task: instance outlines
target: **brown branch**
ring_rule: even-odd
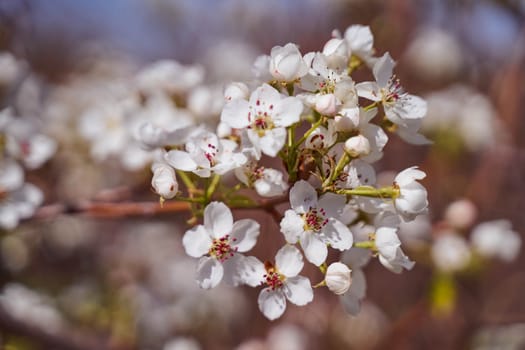
[[[66,204],[61,203],[44,206],[38,209],[34,217],[43,219],[55,216],[61,214],[79,214],[92,217],[107,218],[114,218],[132,216],[151,216],[161,214],[179,212],[185,212],[190,211],[190,207],[189,203],[177,201],[170,201],[166,202],[161,206],[159,202],[103,202],[87,201],[82,203]]]

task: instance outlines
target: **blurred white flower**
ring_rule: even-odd
[[[445,272],[453,272],[461,270],[469,264],[471,257],[471,253],[470,248],[467,242],[463,237],[458,235],[453,232],[443,231],[445,232],[439,232],[439,234],[433,243],[431,250],[432,259],[437,268]]]
[[[487,258],[498,258],[506,262],[510,262],[516,259],[520,251],[522,241],[520,236],[517,232],[513,231],[511,223],[507,220],[496,220],[494,221],[485,222],[476,226],[471,233],[471,239],[473,247],[478,253]]]

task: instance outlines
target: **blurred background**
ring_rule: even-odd
[[[45,203],[33,220],[25,220],[15,229],[0,232],[0,344],[7,349],[340,349],[525,349],[525,256],[521,253],[512,259],[489,259],[443,272],[432,259],[432,244],[443,232],[456,227],[456,234],[468,241],[471,229],[481,222],[506,219],[521,237],[525,231],[525,112],[525,0],[339,0],[269,1],[95,0],[0,0],[0,108],[11,107],[16,115],[30,118],[58,143],[56,154],[38,170],[28,170],[25,177],[44,192]],[[314,302],[304,307],[289,306],[285,315],[276,322],[268,322],[257,309],[255,289],[221,287],[211,291],[200,290],[194,282],[195,261],[185,256],[181,241],[189,214],[182,212],[124,216],[117,213],[79,213],[79,205],[92,201],[158,201],[151,188],[150,156],[139,152],[130,131],[140,118],[167,113],[138,91],[142,114],[125,118],[131,84],[148,74],[147,69],[160,60],[170,59],[194,70],[190,74],[170,75],[165,87],[173,98],[187,101],[175,112],[177,122],[190,118],[213,123],[220,113],[223,85],[231,81],[250,79],[252,63],[259,54],[268,54],[272,47],[290,42],[298,44],[302,53],[321,50],[335,28],[343,32],[351,24],[370,25],[378,55],[388,51],[398,63],[395,70],[407,92],[426,98],[430,107],[421,132],[434,142],[431,146],[411,146],[393,137],[376,171],[395,172],[417,164],[425,173],[430,205],[430,214],[401,233],[405,251],[417,263],[414,269],[397,276],[374,261],[365,267],[368,289],[358,317],[345,314],[336,296],[324,290],[316,290]],[[258,215],[264,233],[278,230],[278,226],[268,215]],[[469,199],[468,209],[450,209],[450,204],[459,199]],[[270,257],[279,244],[259,249]],[[253,217],[253,212],[237,211],[235,218]],[[467,222],[455,226],[451,223],[463,219]]]

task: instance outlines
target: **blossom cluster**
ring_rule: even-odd
[[[34,170],[41,167],[55,152],[57,147],[56,141],[41,132],[42,125],[29,108],[27,111],[19,107],[16,112],[12,105],[0,110],[0,229],[10,230],[16,227],[21,219],[31,218],[37,208],[43,201],[43,194],[41,190],[31,183],[26,182],[26,170]],[[18,100],[26,98],[28,90],[32,90],[34,82],[28,77],[20,83],[20,78],[25,68],[23,62],[19,62],[10,53],[0,53],[0,89],[6,90],[13,89],[18,85],[20,90],[17,94]]]
[[[393,72],[395,63],[389,53],[377,57],[370,27],[357,25],[347,28],[344,34],[336,31],[320,52],[301,53],[298,46],[292,43],[272,48],[270,55],[258,56],[253,65],[254,78],[249,82],[232,82],[224,88],[224,104],[220,113],[220,121],[214,130],[202,125],[145,126],[138,140],[159,152],[152,168],[152,187],[164,200],[171,199],[188,202],[193,214],[189,222],[194,225],[182,238],[186,254],[199,259],[195,278],[202,288],[213,288],[222,281],[231,285],[263,286],[257,302],[261,311],[269,320],[277,319],[285,312],[287,300],[296,305],[308,305],[314,298],[312,283],[308,277],[301,275],[305,260],[319,268],[325,278],[313,287],[326,286],[341,297],[346,310],[354,314],[358,312],[360,300],[365,296],[366,284],[362,269],[373,256],[388,269],[396,273],[415,265],[403,252],[397,233],[401,222],[410,221],[427,211],[427,191],[419,182],[426,174],[415,166],[399,172],[389,186],[378,187],[373,163],[381,159],[390,134],[413,144],[430,143],[419,131],[427,103],[420,97],[406,93]],[[260,224],[251,218],[234,221],[232,209],[259,208],[271,213],[278,222],[281,232],[270,239],[284,242],[273,259],[262,261],[258,257],[246,255],[256,244],[260,234]],[[374,80],[358,82],[352,77],[356,71],[370,69]],[[340,261],[331,261],[331,249],[341,253]],[[280,203],[289,203],[289,208],[282,213],[275,208]],[[249,193],[250,188],[255,191],[259,199]],[[185,190],[179,184],[179,179],[184,183]]]

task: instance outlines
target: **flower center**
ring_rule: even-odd
[[[204,151],[204,154],[207,159],[210,163],[210,166],[214,166],[215,164],[215,158],[217,154],[218,151],[216,146],[210,143],[209,143]]]
[[[304,215],[303,213],[304,229],[306,231],[310,231],[317,232],[321,231],[324,226],[328,223],[328,218],[326,218],[326,211],[322,208],[317,209],[311,207]]]
[[[286,279],[286,277],[280,273],[276,267],[271,263],[269,262],[265,262],[265,268],[267,272],[263,277],[264,277],[266,285],[273,291],[277,289],[282,287],[285,279]]]
[[[392,77],[388,82],[387,86],[384,88],[382,92],[383,96],[383,103],[386,104],[392,104],[394,103],[404,96],[406,93],[401,86],[399,79],[395,79],[395,76],[392,76]]]
[[[272,103],[267,107],[265,102],[257,99],[255,106],[250,106],[250,110],[248,113],[248,119],[251,124],[248,128],[254,129],[258,134],[260,138],[265,135],[266,130],[269,130],[275,128],[275,125],[272,118],[271,113],[274,107]]]
[[[230,235],[228,234],[220,238],[213,239],[212,245],[209,250],[209,255],[215,258],[221,262],[225,261],[229,258],[233,256],[237,250],[236,246],[234,249],[231,245],[231,242],[234,242],[238,239],[234,238],[230,241]]]

